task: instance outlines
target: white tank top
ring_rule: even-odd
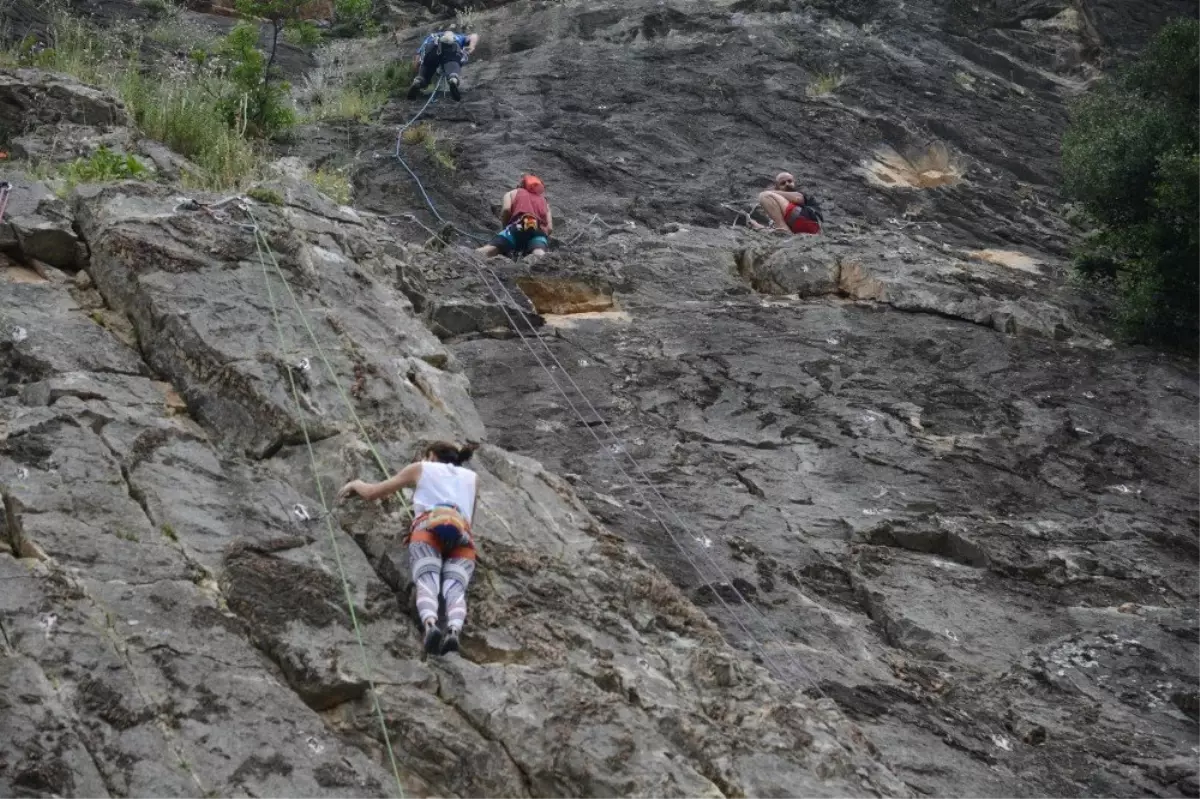
[[[414,514],[419,515],[436,505],[452,504],[456,506],[467,521],[471,522],[475,498],[477,477],[476,473],[466,468],[439,462],[428,461],[421,464],[421,472],[413,497]]]

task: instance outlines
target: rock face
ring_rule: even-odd
[[[905,781],[922,792],[943,795],[1195,793],[1195,767],[1178,768],[1195,738],[1195,564],[1196,383],[1194,370],[1146,352],[1117,352],[1102,341],[1039,328],[1048,297],[1026,297],[1024,271],[1009,278],[959,262],[960,286],[949,295],[936,259],[900,278],[920,303],[895,308],[890,275],[861,271],[838,293],[810,242],[791,242],[762,262],[783,268],[810,265],[826,301],[734,293],[733,246],[726,264],[707,256],[720,244],[697,235],[695,252],[658,250],[630,235],[639,278],[615,297],[628,316],[624,321],[565,317],[529,336],[533,352],[510,340],[475,337],[452,347],[471,377],[475,400],[497,444],[535,454],[553,470],[575,475],[589,509],[632,541],[722,625],[725,632],[795,684],[824,692],[856,719]],[[664,499],[651,493],[622,451],[634,457]],[[1009,297],[1009,311],[981,311],[989,297]],[[878,284],[868,302],[845,300],[866,283]],[[686,273],[696,288],[684,297],[677,289]],[[1129,728],[1148,732],[1134,743],[1123,735]],[[857,250],[875,252],[884,242],[867,240]],[[671,535],[682,541],[691,564],[671,544]],[[601,247],[582,257],[604,259]]]
[[[473,396],[494,441],[570,476],[590,510],[672,577],[740,646],[793,684],[828,696],[860,723],[894,770],[915,790],[934,795],[1196,795],[1197,519],[1196,365],[1107,341],[1095,305],[1065,282],[1071,230],[1061,217],[1056,148],[1069,101],[1101,67],[1139,47],[1164,18],[1196,10],[1173,3],[793,3],[750,0],[736,3],[596,3],[486,12],[475,19],[484,36],[479,58],[465,69],[465,101],[434,105],[426,117],[460,152],[453,179],[410,153],[441,214],[482,236],[501,191],[528,170],[544,178],[565,246],[543,264],[489,265],[496,275],[439,261],[405,272],[413,302],[457,308],[527,307],[526,346],[481,315],[443,336],[471,379]],[[781,167],[824,202],[828,225],[823,237],[779,240],[725,228]],[[400,167],[375,158],[357,178],[360,200],[382,211],[424,203]],[[609,312],[560,316],[541,287],[554,280],[602,282]]]
[[[407,249],[379,226],[331,204],[302,184],[276,183],[287,205],[193,208],[164,190],[132,183],[80,192],[75,223],[91,249],[89,270],[72,282],[6,273],[3,308],[0,488],[4,510],[1,694],[0,787],[5,795],[380,795],[395,792],[373,703],[379,702],[406,792],[424,795],[741,795],[907,793],[833,703],[809,699],[737,655],[678,589],[599,525],[564,482],[533,461],[491,446],[480,453],[482,561],[462,657],[425,660],[411,616],[399,511],[341,507],[327,527],[304,440],[309,438],[325,498],[352,473],[368,470],[363,430],[390,464],[404,462],[423,439],[484,435],[457,361],[413,315],[412,305],[390,284]],[[251,229],[257,223],[280,265],[260,262]],[[367,657],[362,661],[344,601],[353,599]],[[289,398],[289,380],[299,385],[300,407]]]
[[[95,126],[115,126],[128,124],[128,117],[123,107],[108,94],[97,89],[85,86],[71,79],[38,70],[23,69],[14,71],[0,70],[0,118],[20,128],[57,123],[70,123]]]
[[[64,202],[38,184],[18,181],[0,240],[0,796],[395,795],[506,796],[1197,795],[1197,401],[1195,364],[1108,342],[1095,304],[1064,282],[1071,229],[1061,217],[1055,148],[1068,100],[1102,64],[1138,46],[1176,3],[759,0],[597,3],[487,4],[475,14],[484,44],[465,72],[465,101],[432,105],[428,120],[458,155],[452,174],[421,146],[404,151],[444,216],[482,237],[502,192],[527,170],[545,178],[562,239],[546,262],[486,262],[428,236],[424,202],[390,149],[410,104],[391,103],[381,124],[309,129],[285,150],[309,163],[354,164],[357,210],[337,205],[290,176],[266,184],[283,202],[272,206],[137,183],[82,188]],[[414,624],[400,504],[323,506],[343,480],[407,462],[429,439],[480,439],[480,559],[461,656],[426,658]],[[820,238],[771,238],[727,226],[776,170],[786,167],[823,200],[830,224]],[[402,44],[449,23],[403,4]],[[123,121],[64,108],[35,121],[102,129]],[[18,100],[59,78],[3,72]],[[86,7],[137,17],[133,3],[88,1]]]

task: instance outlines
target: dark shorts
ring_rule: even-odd
[[[457,48],[444,47],[440,53],[435,49],[431,50],[425,54],[421,64],[421,78],[423,83],[427,84],[431,83],[439,67],[441,67],[444,77],[448,77],[459,74],[462,56],[461,51]]]
[[[820,234],[820,225],[814,220],[810,219],[803,215],[801,207],[793,203],[789,203],[785,210],[784,219],[793,234]]]
[[[495,247],[501,254],[508,255],[514,252],[525,254],[537,249],[549,250],[549,240],[541,229],[519,230],[515,223],[509,225],[497,234],[488,244]]]

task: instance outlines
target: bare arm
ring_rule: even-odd
[[[408,465],[391,478],[379,483],[367,483],[361,480],[355,480],[348,483],[339,491],[338,498],[342,499],[356,492],[362,499],[370,501],[380,499],[390,495],[403,488],[415,486],[420,478],[422,465],[419,461]]]
[[[479,39],[479,35],[475,33],[468,34],[468,42],[465,51],[469,54],[473,53],[477,46]]]
[[[507,224],[510,212],[511,212],[511,204],[516,192],[517,191],[513,190],[505,194],[502,201],[502,207],[499,216],[501,223]]]
[[[777,191],[775,192],[789,201],[798,205],[804,205],[805,201],[805,195],[799,192],[791,192]]]

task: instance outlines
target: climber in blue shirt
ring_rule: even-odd
[[[423,41],[414,58],[414,64],[417,74],[409,88],[407,98],[413,101],[423,88],[431,83],[439,67],[447,80],[450,94],[455,101],[459,101],[461,97],[459,89],[459,74],[461,66],[478,45],[479,38],[478,34],[460,34],[448,30],[431,34]]]

